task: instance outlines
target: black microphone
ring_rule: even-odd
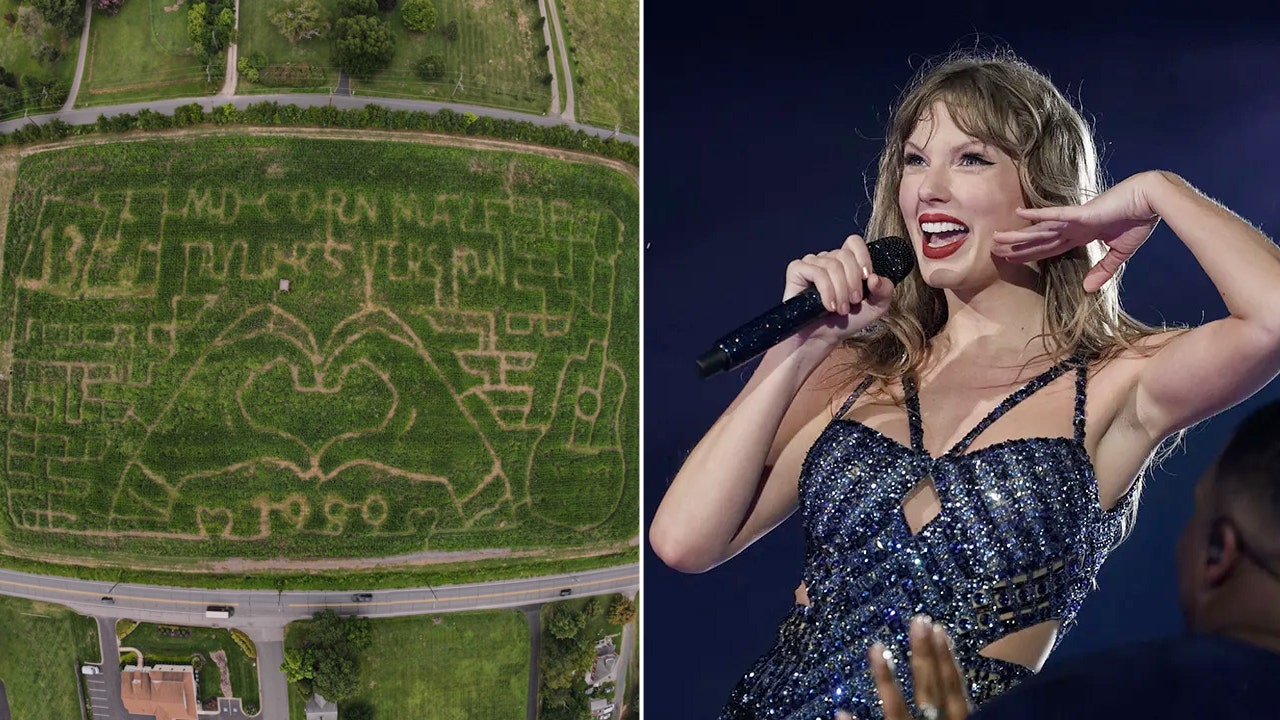
[[[699,375],[704,379],[727,370],[732,370],[748,362],[812,322],[828,314],[817,289],[811,286],[802,292],[745,324],[718,340],[713,347],[696,360]],[[896,285],[903,281],[915,265],[915,256],[909,241],[897,236],[888,236],[867,244],[873,272],[889,279]],[[870,294],[864,279],[863,283],[864,297]]]

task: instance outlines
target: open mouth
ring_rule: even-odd
[[[955,252],[969,235],[969,228],[951,217],[946,220],[921,217],[920,227],[924,235],[923,250],[925,257],[932,259],[940,259],[948,256]]]

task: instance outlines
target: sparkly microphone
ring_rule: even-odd
[[[696,360],[699,375],[705,379],[721,372],[734,369],[748,362],[812,322],[828,314],[817,289],[811,286],[802,292],[745,324],[718,340],[713,347]],[[915,265],[914,253],[908,241],[898,236],[888,236],[867,244],[873,272],[889,279],[896,285],[903,281]],[[863,280],[864,297],[870,292]]]

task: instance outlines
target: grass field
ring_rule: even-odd
[[[546,0],[558,3],[560,19],[573,63],[576,120],[605,128],[619,126],[624,131],[638,134],[640,117],[639,104],[639,0]]]
[[[246,59],[260,52],[272,64],[306,64],[324,69],[323,88],[335,87],[338,82],[338,70],[332,63],[332,40],[328,37],[304,40],[294,44],[289,42],[270,21],[269,17],[275,8],[280,4],[278,0],[261,0],[241,3],[240,10],[241,16],[238,49],[239,56]],[[237,83],[237,94],[291,92],[291,87],[272,87],[251,83],[241,73]],[[330,26],[336,16],[337,0],[320,0],[320,4],[328,11]],[[312,92],[315,88],[298,88],[302,92]]]
[[[0,680],[4,681],[12,718],[26,720],[63,720],[80,717],[76,685],[79,681],[79,663],[101,661],[96,624],[92,618],[79,615],[64,606],[0,596]]]
[[[90,40],[80,92],[76,101],[77,108],[144,100],[205,95],[217,92],[223,84],[225,64],[215,63],[210,80],[206,80],[205,66],[190,53],[186,26],[188,5],[166,5],[165,0],[129,0],[115,17],[95,12],[90,25]]]
[[[61,55],[53,64],[43,64],[31,55],[38,45],[24,37],[17,23],[10,25],[6,22],[0,22],[0,65],[16,76],[30,75],[42,80],[57,80],[69,86],[73,80],[81,36],[64,39],[55,28],[49,28],[44,35],[44,40],[60,50]],[[19,5],[16,0],[0,0],[0,16],[17,12]],[[20,110],[10,113],[9,117],[23,115]]]
[[[391,66],[368,80],[352,80],[352,89],[359,94],[398,96],[502,107],[536,113],[546,112],[550,102],[550,87],[542,83],[542,77],[548,72],[537,6],[528,0],[435,0],[438,15],[436,29],[424,34],[410,32],[404,27],[399,6],[389,17],[389,25],[396,39],[396,53]],[[428,53],[444,56],[447,71],[443,80],[428,83],[415,76],[414,67]],[[440,30],[452,20],[458,21],[459,35],[457,42],[446,41]],[[463,89],[454,91],[460,75]]]
[[[226,630],[220,628],[190,627],[190,637],[170,637],[160,633],[155,623],[141,623],[120,642],[120,647],[134,647],[142,653],[144,664],[192,664],[192,656],[199,653],[204,661],[200,674],[197,699],[203,701],[218,694],[219,671],[210,654],[219,649],[225,651],[233,697],[240,698],[251,715],[260,705],[256,662],[245,655]]]
[[[502,107],[537,113],[546,112],[550,101],[550,88],[540,80],[547,71],[541,30],[535,28],[538,20],[537,6],[527,0],[436,0],[437,28],[427,33],[413,33],[404,28],[400,7],[383,16],[395,38],[396,50],[391,66],[366,80],[351,79],[351,88],[356,94],[414,98]],[[327,68],[323,87],[337,86],[338,74],[332,56],[332,41],[327,37],[290,44],[268,20],[276,1],[242,5],[240,55],[245,58],[260,52],[270,64],[303,63]],[[430,84],[420,79],[413,68],[428,53],[444,56],[448,71],[445,78]],[[247,82],[242,74],[236,92],[251,93],[289,92],[289,88],[279,88]],[[439,31],[453,19],[459,23],[458,41],[448,42]],[[321,0],[332,24],[336,18],[337,0]],[[454,92],[460,73],[464,87]]]
[[[0,302],[13,320],[0,327],[0,369],[8,385],[4,536],[11,545],[72,554],[144,559],[251,557],[375,557],[423,550],[613,546],[634,536],[637,522],[638,207],[636,185],[610,169],[531,155],[401,143],[245,136],[82,146],[28,156],[20,164],[8,224]]]
[[[373,646],[361,655],[361,694],[339,704],[339,717],[351,704],[371,705],[377,718],[413,718],[417,720],[452,720],[466,718],[483,718],[495,720],[524,720],[529,667],[530,639],[527,621],[522,611],[488,611],[371,620]],[[302,720],[305,700],[290,687],[290,717]],[[297,647],[299,623],[291,623],[287,630],[285,648]]]

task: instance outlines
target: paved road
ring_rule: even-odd
[[[86,0],[85,7],[84,25],[78,55],[77,64],[69,94],[62,108],[63,113],[74,107],[81,81],[90,35],[90,23],[92,12],[92,0]]]
[[[288,688],[279,667],[283,660],[283,631],[288,622],[311,617],[313,613],[330,607],[340,614],[385,617],[500,608],[519,608],[559,599],[561,588],[572,588],[574,597],[633,592],[638,588],[639,568],[634,564],[570,574],[476,584],[372,591],[373,601],[357,603],[352,600],[359,588],[345,591],[218,590],[110,583],[0,570],[0,594],[58,603],[97,618],[103,659],[120,657],[113,624],[117,618],[196,626],[235,627],[246,632],[258,647],[263,719],[287,718]],[[112,720],[127,719],[118,694],[120,679],[119,663],[103,662],[101,679],[108,690],[106,708]],[[209,604],[234,607],[232,619],[206,620],[204,613]],[[110,592],[114,604],[103,604],[100,599]],[[539,635],[531,626],[532,637]]]
[[[571,124],[575,124],[574,92],[572,75],[570,71],[569,50],[568,46],[565,42],[556,7],[556,0],[544,0],[549,20],[559,41],[561,65],[565,82],[566,94],[563,109],[559,116]]]
[[[575,596],[599,595],[630,591],[638,587],[638,565],[627,565],[579,573],[476,584],[372,591],[373,601],[358,603],[351,598],[360,588],[344,591],[290,591],[181,588],[149,585],[117,584],[112,594],[115,604],[103,605],[100,600],[114,584],[109,582],[36,575],[0,569],[0,594],[64,604],[84,614],[109,618],[127,617],[145,621],[221,627],[237,627],[243,630],[282,628],[293,620],[310,618],[313,613],[330,607],[341,614],[383,617],[501,608],[514,608],[558,599],[561,588],[572,588]],[[234,610],[231,620],[206,620],[204,613],[208,605],[232,606]]]
[[[227,50],[227,61],[224,85],[217,97],[231,97],[235,95],[238,78],[237,62],[238,54],[238,43],[231,43]],[[236,0],[234,9],[235,17],[235,24],[234,28],[238,33],[239,9],[239,0]]]
[[[618,670],[615,681],[614,712],[614,718],[620,718],[624,702],[626,686],[626,675],[631,655],[634,650],[634,633],[635,621],[624,626],[621,645],[619,649]]]
[[[251,637],[254,641],[258,651],[258,660],[260,688],[260,703],[262,709],[272,708],[274,712],[270,714],[263,714],[263,718],[288,718],[288,685],[286,677],[279,669],[284,662],[283,649],[283,629],[269,633],[251,633]]]
[[[103,662],[97,665],[100,671],[97,675],[86,676],[93,716],[94,720],[154,720],[152,715],[136,715],[128,713],[123,704],[120,693],[122,673],[119,666],[120,647],[115,634],[116,618],[98,617],[96,619]]]
[[[555,65],[555,55],[551,35],[551,26],[549,19],[543,23],[544,42],[547,47],[546,53],[549,71],[552,77],[550,85],[551,95],[551,101],[548,113],[551,116],[560,116],[559,84],[557,80],[558,74]],[[546,8],[548,0],[538,0],[541,14],[545,19],[548,15]]]
[[[373,104],[395,110],[420,110],[434,113],[446,109],[461,113],[471,112],[477,115],[520,121],[528,121],[540,126],[551,127],[568,124],[570,128],[604,138],[613,137],[617,140],[639,145],[639,137],[626,133],[616,133],[612,130],[563,121],[559,118],[521,113],[514,111],[470,105],[419,100],[365,96],[344,96],[324,94],[275,94],[269,95],[234,96],[229,98],[207,96],[143,102],[69,110],[0,122],[0,132],[11,132],[27,123],[44,124],[56,117],[72,125],[93,124],[99,115],[114,115],[122,113],[135,113],[144,108],[171,115],[176,107],[196,102],[210,112],[217,106],[230,103],[240,110],[256,102],[270,101],[307,107],[330,105],[341,108],[358,108]]]

